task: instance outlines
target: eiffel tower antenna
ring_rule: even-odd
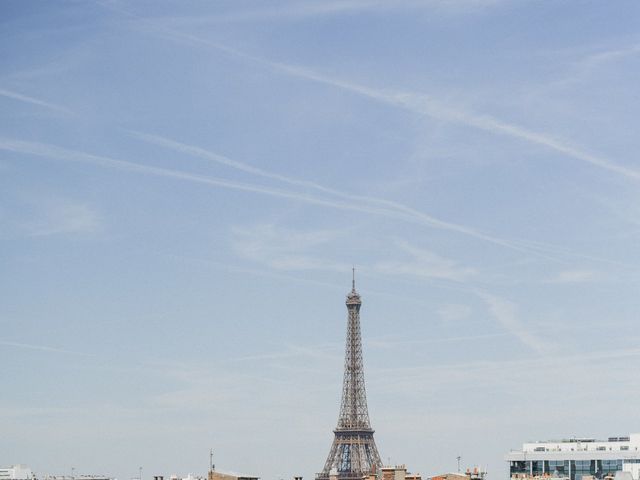
[[[338,480],[361,480],[364,476],[378,471],[383,466],[373,437],[374,431],[370,425],[366,396],[363,365],[360,323],[360,309],[362,302],[360,296],[355,289],[355,266],[352,270],[352,289],[347,296],[346,303],[348,314],[345,360],[341,407],[337,426],[334,432],[334,439],[322,472],[316,475],[316,480],[327,480],[335,475]]]
[[[352,291],[355,292],[355,266],[353,266],[352,269]]]

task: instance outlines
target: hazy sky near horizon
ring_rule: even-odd
[[[640,431],[639,392],[640,131],[640,3],[631,1],[414,0],[240,1],[190,2],[104,0],[92,2],[0,2],[0,366],[0,464],[25,463],[41,474],[104,473],[126,480],[138,475],[205,474],[211,447],[219,469],[248,472],[270,480],[312,476],[325,464],[339,410],[346,317],[344,302],[354,264],[363,301],[362,324],[369,411],[382,458],[428,475],[455,469],[458,454],[464,466],[485,465],[496,480],[506,475],[503,454],[527,440],[575,435],[601,437]]]

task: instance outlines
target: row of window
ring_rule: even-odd
[[[541,475],[544,473],[555,473],[559,475],[567,475],[570,471],[572,480],[578,475],[590,475],[603,474],[601,475],[613,474],[617,471],[621,471],[623,467],[623,460],[621,459],[616,459],[612,460],[570,460],[528,461],[512,461],[510,467],[510,474],[525,473],[532,473],[535,475]],[[625,463],[640,463],[640,459],[624,460]]]
[[[552,448],[544,447],[536,447],[532,450],[535,452],[556,451],[562,451],[557,448],[556,449]],[[622,451],[626,451],[630,450],[629,445],[622,445],[618,449]],[[594,450],[601,451],[606,451],[608,447],[604,446],[599,446]],[[607,450],[611,451],[614,449],[610,446]],[[571,451],[575,451],[575,449],[571,447]],[[581,450],[586,452],[586,448]],[[592,448],[588,450],[593,450]],[[636,449],[637,451],[637,446]]]

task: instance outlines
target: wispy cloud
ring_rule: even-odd
[[[539,251],[544,254],[549,255],[551,259],[558,260],[564,263],[569,263],[569,257],[573,257],[600,263],[604,263],[618,267],[629,268],[628,263],[613,260],[594,255],[591,255],[578,252],[573,248],[565,247],[544,242],[519,239],[512,240],[512,242],[516,244],[535,251]]]
[[[441,363],[432,362],[421,366],[394,366],[382,369],[369,369],[369,387],[378,394],[386,392],[393,395],[398,391],[410,391],[419,398],[432,397],[434,392],[445,390],[450,392],[468,388],[490,405],[495,405],[495,395],[518,396],[535,408],[540,408],[540,415],[544,416],[552,410],[562,416],[572,413],[572,409],[567,407],[567,398],[575,399],[578,404],[585,398],[584,392],[590,392],[589,400],[596,404],[599,400],[591,398],[603,392],[593,385],[592,378],[606,378],[613,371],[622,388],[630,392],[637,387],[633,384],[628,384],[624,379],[632,374],[635,361],[621,362],[622,371],[613,368],[623,358],[627,359],[640,357],[640,349],[614,349],[609,351],[583,352],[572,354],[555,353],[547,356],[535,355],[517,356],[492,360],[476,358],[472,361],[465,361]],[[532,368],[546,372],[536,385],[539,397],[531,398],[527,375],[521,374]],[[569,388],[563,380],[569,376],[574,377],[582,385],[577,389],[573,382]],[[522,403],[510,401],[504,408],[515,411],[522,408]],[[439,408],[450,406],[450,400],[439,402],[433,398],[433,404],[437,403]],[[588,408],[577,417],[589,416]],[[506,416],[503,408],[498,417]],[[589,370],[590,375],[585,375],[585,367]]]
[[[527,251],[527,248],[504,239],[493,236],[471,227],[442,220],[423,212],[398,202],[382,198],[349,193],[325,186],[315,182],[284,175],[276,172],[267,171],[197,146],[185,144],[168,138],[146,133],[131,131],[133,135],[139,139],[183,153],[192,155],[202,158],[254,175],[286,183],[293,186],[311,189],[347,200],[365,204],[370,204],[375,208],[382,208],[391,212],[396,211],[396,218],[410,221],[433,228],[452,231],[519,251]]]
[[[546,353],[550,345],[529,331],[518,317],[516,304],[494,295],[483,292],[477,292],[477,295],[484,301],[495,320],[504,328],[515,337],[538,354]]]
[[[274,225],[264,224],[249,228],[245,227],[233,227],[233,249],[242,257],[262,264],[278,270],[330,270],[343,272],[348,271],[349,265],[335,262],[310,254],[310,250],[315,250],[319,247],[333,240],[338,236],[337,232],[322,230],[317,231],[299,232],[277,227]]]
[[[402,348],[409,346],[421,346],[441,344],[465,342],[475,342],[503,337],[509,335],[509,333],[491,333],[489,334],[469,335],[463,336],[422,339],[403,340],[401,339],[397,340],[380,338],[370,338],[364,340],[364,344],[368,347],[379,348],[383,349]]]
[[[595,271],[589,270],[567,270],[559,272],[556,276],[547,281],[548,283],[559,284],[569,284],[584,283],[593,281],[597,279],[598,275]]]
[[[433,252],[413,246],[407,242],[400,240],[396,242],[398,247],[403,250],[411,256],[411,260],[405,261],[390,261],[380,262],[375,265],[375,269],[380,272],[385,274],[402,275],[410,275],[461,282],[465,281],[478,274],[475,269],[458,265],[458,263],[452,260],[444,258]]]
[[[479,9],[494,6],[504,2],[500,0],[470,0],[453,2],[445,0],[397,0],[393,2],[382,0],[335,0],[333,1],[287,2],[279,5],[248,10],[237,10],[215,15],[180,17],[154,18],[156,22],[160,21],[183,27],[214,23],[270,21],[287,21],[305,19],[311,17],[317,17],[358,13],[381,13],[388,14],[396,12],[401,13],[409,11],[424,10],[452,13],[464,13],[473,12]]]
[[[454,123],[533,144],[633,180],[640,180],[640,170],[613,161],[551,134],[540,132],[484,114],[479,114],[464,108],[443,103],[434,96],[419,93],[377,88],[319,73],[308,68],[276,61],[254,55],[205,38],[170,27],[153,19],[139,16],[125,9],[110,3],[105,6],[134,19],[137,27],[171,40],[211,49],[269,69],[275,72],[326,85],[356,94],[390,106],[434,118],[441,121]],[[567,257],[588,257],[570,250],[561,251],[553,245],[532,244],[526,241],[512,241],[493,236],[474,228],[442,220],[397,202],[368,198],[374,202],[399,211],[406,220],[442,229],[453,231],[522,252],[528,253],[561,263]],[[140,133],[138,137],[174,148],[193,147],[156,136]],[[211,160],[214,156],[223,157],[209,151]],[[607,259],[588,258],[611,263]],[[202,156],[206,152],[199,151],[198,155]],[[354,196],[364,200],[364,196]],[[315,184],[322,189],[328,188]],[[262,171],[270,175],[279,175]]]
[[[238,170],[257,176],[286,183],[290,185],[314,189],[323,192],[347,198],[356,198],[361,199],[367,197],[360,197],[353,195],[349,195],[332,188],[326,187],[315,182],[296,178],[278,173],[265,170],[254,166],[202,148],[157,135],[135,131],[129,131],[133,136],[141,140],[179,152],[208,160]]]
[[[476,113],[462,108],[454,108],[440,102],[429,95],[378,89],[351,82],[322,75],[301,67],[293,66],[269,61],[270,66],[292,75],[352,92],[395,107],[426,115],[439,120],[456,123],[494,134],[502,135],[517,139],[546,148],[578,160],[615,173],[634,180],[640,180],[640,170],[613,162],[605,158],[574,145],[570,142],[543,132],[538,132],[516,124],[506,122],[489,115]]]
[[[495,360],[481,360],[475,357],[472,361],[454,362],[450,363],[392,367],[378,369],[377,372],[386,372],[393,376],[429,374],[438,377],[445,378],[455,372],[462,374],[464,378],[476,376],[479,372],[486,372],[498,381],[506,375],[520,371],[524,368],[534,366],[541,368],[545,366],[566,365],[582,366],[587,362],[597,363],[602,361],[617,360],[623,358],[640,357],[640,349],[636,348],[621,349],[617,348],[612,350],[600,350],[589,352],[568,353],[550,356],[532,356]],[[495,375],[495,372],[501,372],[501,375]],[[628,364],[630,368],[634,367]]]
[[[188,33],[156,24],[152,20],[136,17],[140,22],[153,31],[169,39],[215,50],[264,67],[279,73],[333,87],[359,95],[390,106],[434,118],[441,121],[454,123],[533,144],[634,181],[640,180],[640,170],[613,161],[551,134],[536,131],[516,124],[503,121],[493,116],[476,113],[467,109],[443,103],[431,95],[377,88],[319,73],[308,68],[270,60]],[[557,262],[561,262],[568,257],[582,257],[611,264],[609,259],[600,259],[583,255],[572,250],[560,249],[553,245],[539,243],[535,245],[527,241],[511,241],[487,234],[477,229],[462,225],[444,221],[397,202],[374,199],[413,218],[414,221],[437,228],[453,231],[503,246],[507,248],[531,254]]]
[[[9,341],[0,340],[0,345],[13,348],[31,350],[54,353],[67,354],[76,355],[91,356],[91,354],[75,351],[57,348],[48,346],[15,342]]]
[[[358,211],[390,217],[402,220],[416,222],[415,218],[407,214],[403,214],[392,209],[372,206],[360,203],[342,201],[295,191],[285,190],[248,183],[237,182],[220,178],[195,174],[173,169],[150,166],[128,161],[66,149],[53,145],[12,139],[0,138],[0,149],[39,157],[71,162],[85,163],[100,167],[135,173],[166,177],[217,187],[234,189],[278,197],[291,199],[313,204],[346,210]],[[448,226],[457,231],[466,232],[467,228],[437,221],[429,225],[444,228]]]
[[[30,104],[35,105],[49,109],[55,111],[68,114],[74,114],[71,110],[65,107],[52,103],[36,98],[20,93],[2,88],[0,88],[0,96]]]
[[[589,49],[588,54],[581,48],[577,53],[575,48],[567,49],[563,49],[553,52],[554,57],[560,56],[562,67],[568,67],[564,75],[548,83],[531,85],[527,86],[527,95],[531,96],[532,92],[538,98],[547,97],[549,91],[571,88],[576,84],[588,80],[593,77],[594,73],[611,63],[623,61],[629,58],[640,54],[640,44],[636,41],[629,44],[625,38],[626,45],[618,47],[604,46]],[[575,61],[576,56],[579,58]],[[570,58],[566,58],[569,54]]]
[[[317,189],[333,191],[336,196],[344,197],[345,202],[325,196],[312,195],[304,192],[280,189],[248,183],[236,182],[230,180],[141,164],[67,149],[52,145],[4,138],[0,138],[0,150],[11,151],[46,158],[51,158],[65,161],[86,163],[105,168],[111,168],[135,173],[166,177],[218,187],[233,189],[290,199],[312,204],[345,210],[358,211],[387,217],[439,229],[453,231],[468,236],[522,252],[535,252],[500,238],[488,235],[470,227],[441,220],[395,202],[348,194],[317,185]],[[286,183],[300,182],[306,184],[306,181],[290,179]],[[264,172],[265,175],[278,175]]]
[[[394,107],[425,115],[439,120],[463,125],[494,134],[502,135],[542,147],[591,165],[617,174],[633,180],[640,180],[640,170],[617,163],[565,140],[547,133],[533,130],[517,124],[507,122],[490,115],[476,113],[470,110],[445,104],[430,95],[386,89],[381,89],[322,74],[307,68],[266,59],[190,34],[158,25],[147,19],[142,19],[144,24],[168,38],[207,47],[263,66],[281,73],[348,91]]]
[[[411,222],[442,230],[451,231],[502,246],[517,251],[530,253],[556,262],[569,257],[579,257],[600,262],[615,263],[609,260],[581,254],[573,249],[564,248],[554,245],[531,241],[506,239],[487,234],[475,228],[443,220],[399,202],[383,198],[366,195],[359,195],[329,187],[317,182],[290,176],[256,167],[246,162],[240,161],[202,147],[184,143],[167,137],[136,131],[129,131],[129,133],[140,140],[178,152],[200,158],[244,172],[251,175],[279,182],[347,200],[351,203],[355,202],[391,211],[397,211],[396,219]]]
[[[582,59],[578,64],[583,68],[589,69],[601,66],[603,64],[613,61],[615,61],[640,54],[640,44],[637,43],[620,48],[606,50],[591,54]]]
[[[176,179],[216,187],[233,189],[295,200],[312,204],[347,210],[358,211],[398,218],[398,214],[392,210],[328,199],[307,194],[268,187],[254,184],[238,182],[220,178],[195,174],[173,169],[150,166],[133,162],[62,148],[54,145],[10,139],[0,138],[0,150],[8,151],[50,159],[88,164],[100,167],[135,173]]]
[[[310,181],[298,179],[263,170],[193,146],[147,134],[135,133],[141,138],[175,150],[200,156],[255,175],[281,181],[290,185],[312,188],[323,193],[343,198],[349,201],[339,201],[326,195],[318,196],[302,192],[278,189],[249,183],[244,183],[151,166],[65,149],[51,145],[0,138],[0,149],[66,161],[81,162],[136,173],[167,177],[219,187],[235,189],[289,199],[339,209],[357,211],[394,218],[398,220],[421,224],[434,228],[452,231],[520,251],[538,254],[546,249],[539,246],[532,247],[524,242],[512,242],[484,234],[471,228],[437,219],[399,203],[373,197],[355,195],[339,191]],[[420,276],[460,281],[474,274],[473,269],[461,269],[442,261],[443,259],[414,251],[414,255],[421,256],[419,264],[405,264],[397,262],[389,262],[377,265],[379,269],[387,273],[409,273]],[[95,227],[95,219],[86,208],[74,208],[59,216],[62,221],[59,228],[42,226],[34,231],[35,235],[51,234],[65,230],[70,231]],[[305,256],[290,256],[286,259],[280,259],[279,268],[315,268],[320,264],[326,269],[330,264]],[[403,248],[411,254],[411,247],[406,243]],[[343,265],[332,265],[337,269],[343,269]]]
[[[342,359],[342,355],[339,354],[343,344],[333,343],[334,344],[308,345],[309,346],[287,344],[279,351],[228,358],[222,363],[234,363],[255,361],[278,360],[296,358],[304,358],[322,360],[338,361]]]
[[[23,226],[29,236],[38,237],[55,235],[74,234],[89,234],[99,232],[102,228],[102,220],[96,211],[88,205],[66,201],[55,200],[48,202],[44,209],[43,213],[39,219],[24,224]]]
[[[472,308],[467,305],[459,304],[445,304],[437,309],[437,313],[440,318],[446,322],[457,322],[469,318],[472,312]]]

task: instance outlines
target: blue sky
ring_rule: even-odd
[[[633,400],[640,390],[638,341],[640,222],[639,112],[640,3],[600,2],[331,0],[323,2],[105,2],[1,2],[0,11],[0,382],[1,462],[28,464],[39,473],[106,473],[127,480],[136,475],[205,473],[211,447],[219,469],[255,473],[268,480],[312,475],[323,468],[340,402],[347,294],[353,264],[363,299],[362,322],[370,414],[382,458],[428,475],[455,469],[458,454],[464,465],[485,465],[494,479],[506,474],[502,455],[526,440],[575,435],[602,437],[640,431],[640,416]]]

